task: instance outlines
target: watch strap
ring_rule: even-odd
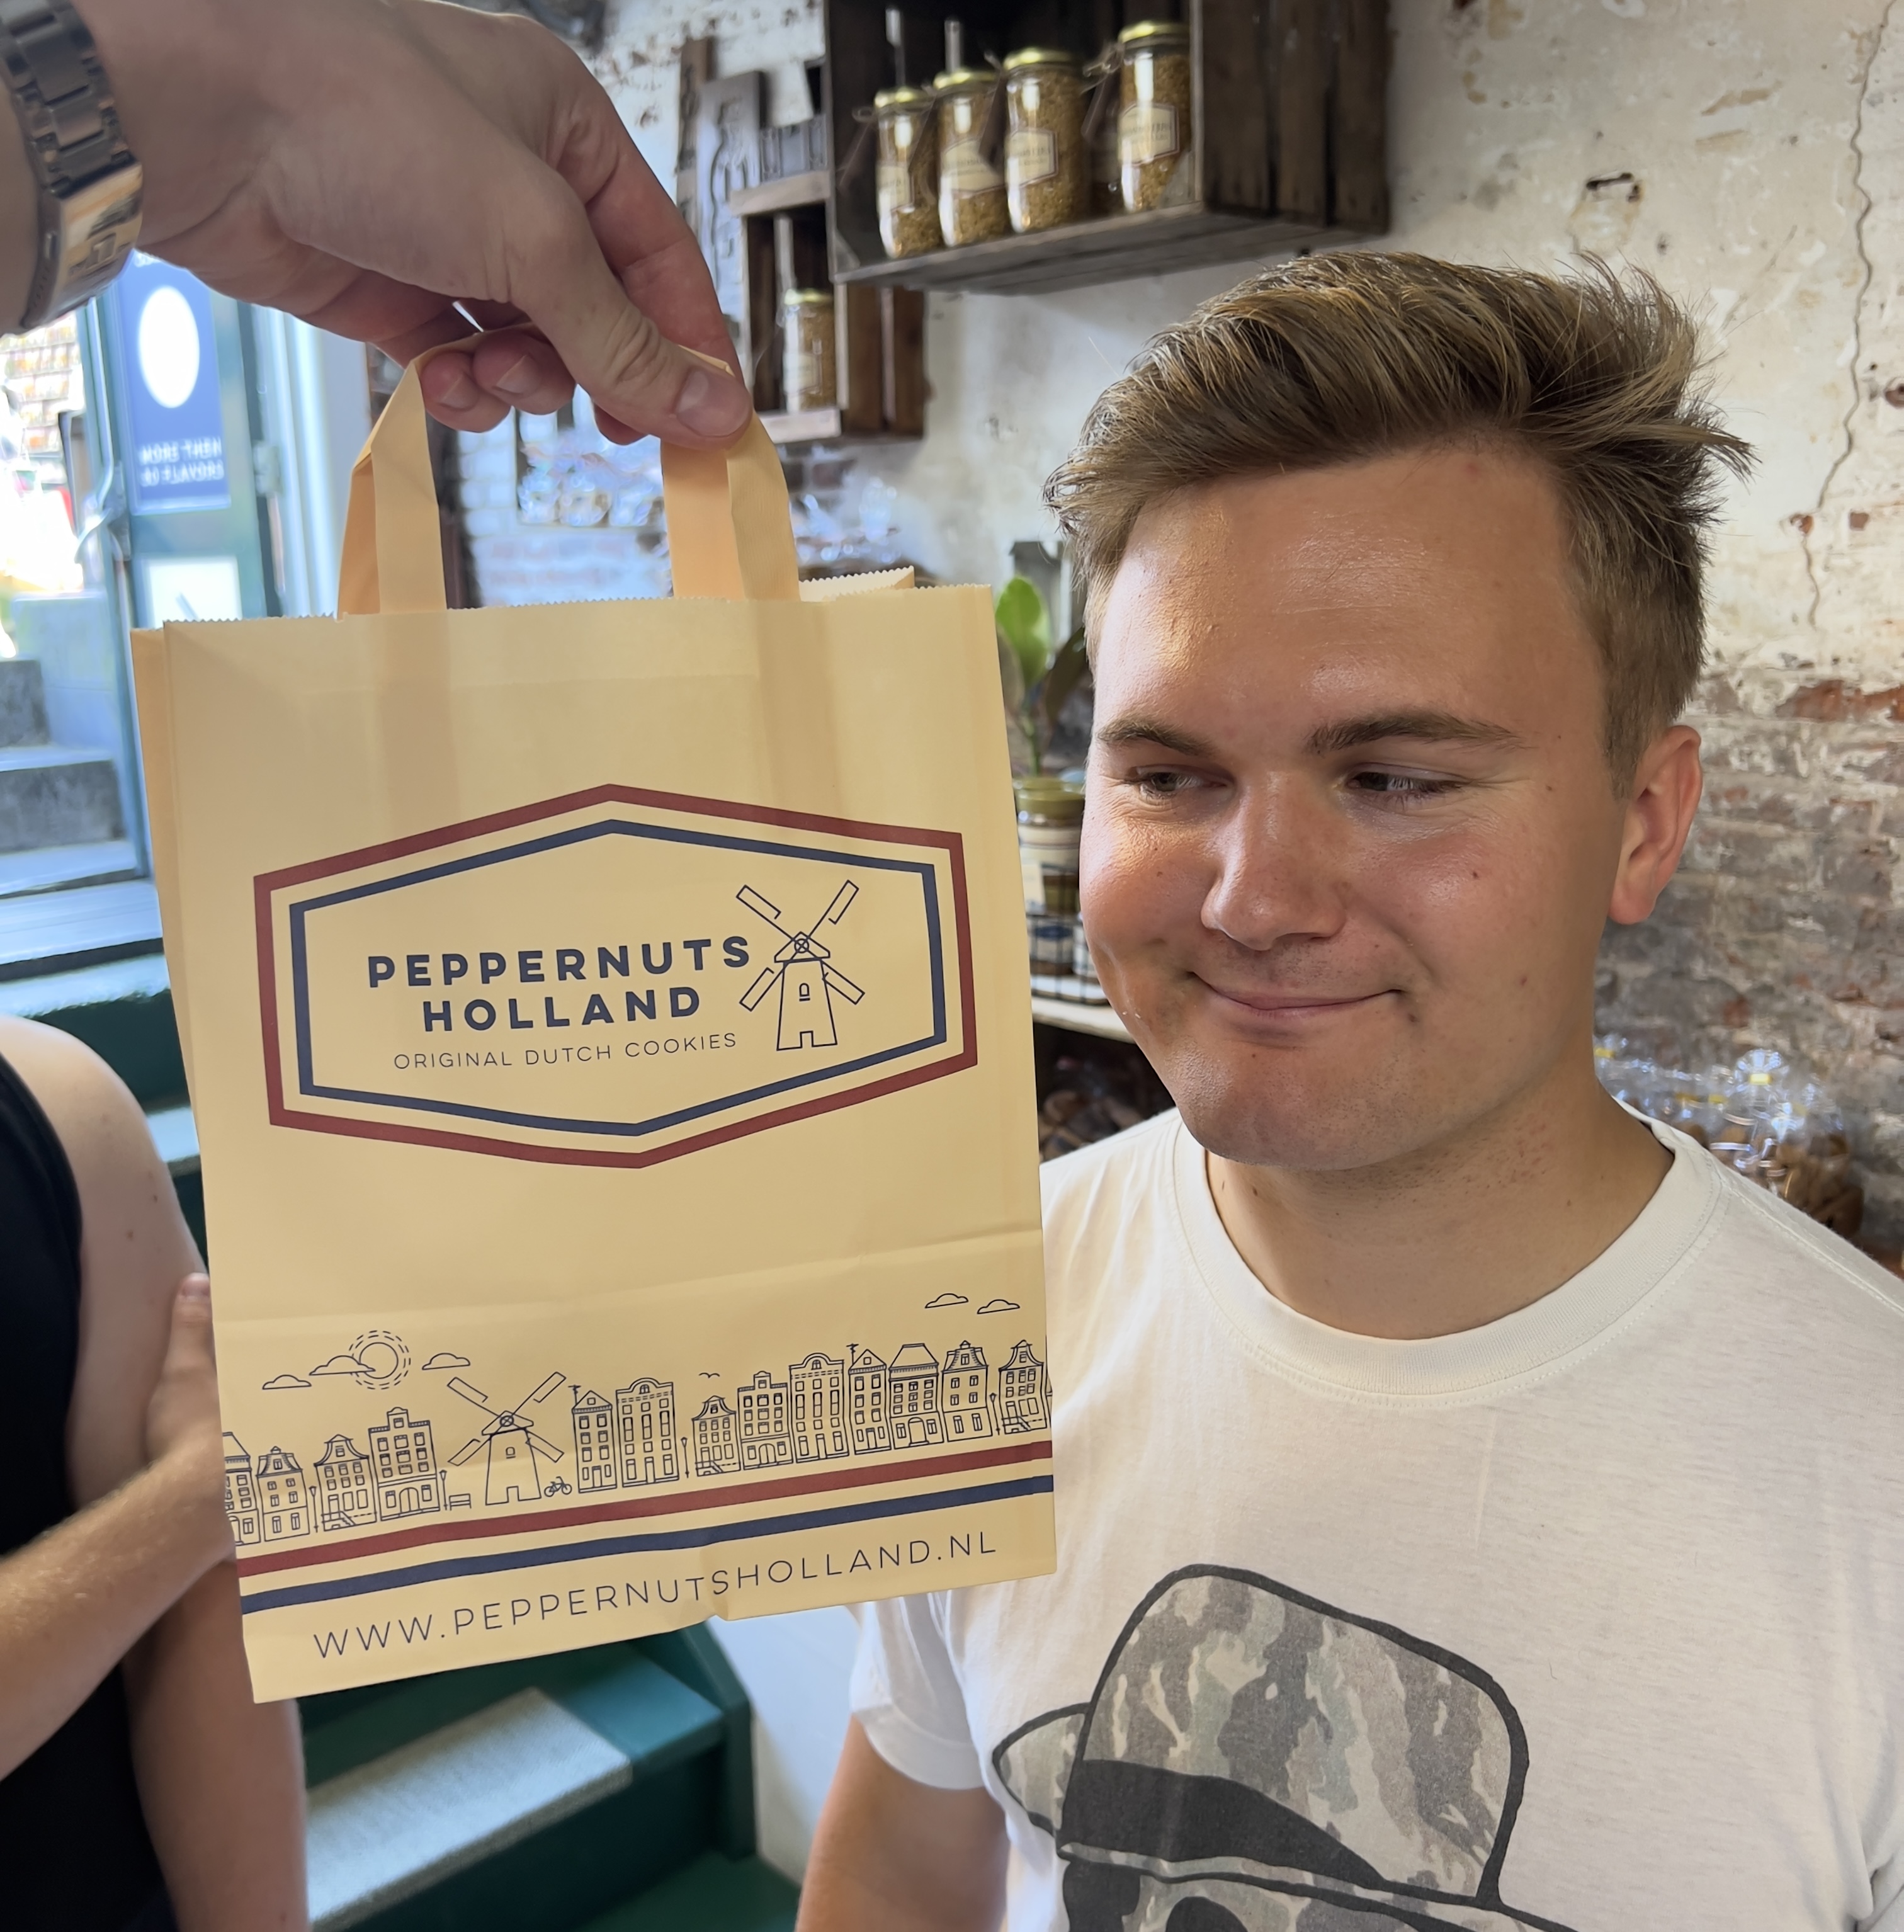
[[[136,242],[142,196],[142,172],[124,140],[110,88],[92,37],[69,0],[0,0],[0,74],[7,85],[40,188],[40,243],[31,286],[19,330],[36,328],[84,302],[112,278]]]

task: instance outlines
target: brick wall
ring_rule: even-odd
[[[1684,866],[1652,920],[1637,928],[1609,928],[1602,951],[1599,1021],[1670,1064],[1696,1070],[1763,1045],[1798,1054],[1825,1079],[1842,1104],[1867,1196],[1866,1239],[1894,1250],[1904,1239],[1904,910],[1892,901],[1904,824],[1904,692],[1861,698],[1831,682],[1799,688],[1771,716],[1746,710],[1732,680],[1712,680],[1690,720],[1705,736],[1708,789]]]

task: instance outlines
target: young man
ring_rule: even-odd
[[[1702,786],[1696,734],[1675,722],[1702,663],[1701,545],[1719,466],[1747,458],[1696,394],[1693,329],[1655,287],[1345,254],[1262,274],[1165,334],[1102,400],[1051,491],[1088,585],[1098,694],[1084,860],[1086,925],[1107,989],[1179,1110],[1045,1170],[1060,1540],[1054,1576],[869,1608],[848,1744],[809,1870],[802,1932],[998,1927],[1010,1840],[1012,1932],[1832,1931],[1904,1924],[1904,1310],[1896,1281],[1680,1136],[1624,1113],[1597,1087],[1591,1058],[1594,954],[1604,920],[1643,920],[1677,866]]]

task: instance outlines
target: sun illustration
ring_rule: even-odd
[[[359,1364],[359,1371],[354,1378],[361,1387],[374,1389],[391,1389],[403,1381],[411,1366],[411,1354],[402,1338],[391,1330],[373,1330],[360,1335],[352,1344],[348,1352]]]

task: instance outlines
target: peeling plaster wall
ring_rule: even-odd
[[[1706,314],[1716,348],[1714,383],[1732,424],[1759,449],[1756,475],[1731,494],[1712,574],[1712,670],[1693,720],[1708,736],[1709,798],[1684,871],[1648,926],[1609,933],[1603,959],[1603,1021],[1694,1066],[1763,1043],[1798,1048],[1846,1100],[1873,1199],[1867,1232],[1894,1246],[1904,1240],[1904,916],[1892,904],[1904,827],[1904,641],[1888,590],[1904,570],[1904,28],[1876,0],[1392,0],[1391,169],[1395,214],[1387,244],[1465,260],[1551,267],[1591,252],[1643,266]],[[1246,272],[1244,264],[1049,297],[935,296],[928,312],[929,435],[920,446],[865,452],[861,465],[898,488],[908,545],[920,561],[955,579],[1001,581],[1012,542],[1048,531],[1038,490],[1096,393],[1152,332]],[[720,71],[766,68],[776,120],[805,113],[800,63],[820,51],[816,9],[748,0],[691,10],[658,0],[624,0],[598,68],[657,172],[671,175],[675,142],[674,50],[686,34],[714,34]]]

